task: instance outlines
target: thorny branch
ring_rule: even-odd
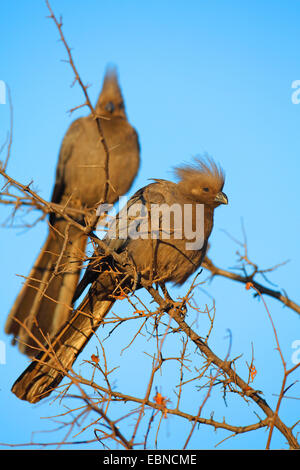
[[[269,442],[272,435],[272,430],[274,426],[283,433],[292,448],[298,448],[298,444],[290,429],[281,421],[278,415],[279,407],[283,397],[287,378],[297,367],[285,372],[278,404],[275,412],[269,407],[265,400],[261,398],[260,394],[249,385],[249,380],[246,382],[236,374],[234,364],[229,361],[225,361],[216,356],[208,346],[190,326],[185,322],[183,314],[187,305],[192,306],[191,299],[195,282],[187,294],[186,298],[182,300],[180,309],[172,300],[165,289],[166,299],[162,298],[154,287],[145,286],[160,307],[159,314],[163,311],[167,312],[178,325],[180,332],[184,332],[190,340],[194,342],[205,357],[207,364],[214,364],[230,382],[226,383],[227,388],[238,386],[240,390],[239,394],[252,400],[264,411],[266,418],[252,425],[241,427],[219,422],[215,420],[201,417],[199,413],[194,416],[179,409],[178,403],[175,409],[167,409],[167,415],[176,415],[195,423],[201,423],[232,431],[234,435],[268,426],[270,427]],[[112,401],[121,400],[128,402],[140,403],[141,407],[138,414],[135,431],[131,439],[126,441],[128,445],[133,446],[137,431],[145,411],[145,407],[160,410],[165,414],[166,406],[160,405],[149,400],[155,374],[160,370],[166,359],[162,360],[160,356],[161,352],[159,349],[156,358],[156,365],[152,370],[145,398],[141,399],[114,392],[111,388],[107,389],[85,380],[81,377],[77,378],[75,384],[79,383],[89,385],[95,390],[105,395],[109,394]],[[7,175],[4,170],[0,171],[10,184],[27,194],[47,211],[54,211],[64,217],[72,224],[85,231],[85,229],[66,213],[66,208],[57,207],[45,201],[30,189],[30,185],[23,185]],[[120,318],[116,317],[109,321],[120,323]],[[141,313],[145,311],[136,309],[139,318],[141,318]],[[74,383],[74,378],[69,372],[68,376]],[[259,292],[252,280],[253,288]],[[97,240],[102,248],[103,241]],[[170,332],[174,330],[169,324]],[[181,367],[184,361],[181,357]],[[198,409],[202,411],[202,405]],[[114,432],[110,437],[115,436]],[[268,449],[270,444],[268,441]]]
[[[260,283],[254,279],[255,275],[259,273],[259,271],[256,271],[250,274],[240,275],[228,270],[221,268],[217,267],[210,258],[206,257],[202,265],[206,269],[211,272],[211,277],[220,276],[238,282],[245,284],[251,281],[256,288],[258,292],[262,294],[267,295],[276,299],[291,309],[300,314],[300,305],[291,300],[290,298],[284,295],[280,291],[272,289]]]
[[[144,284],[144,289],[148,291],[152,300],[158,307],[155,311],[134,293],[124,300],[126,314],[122,316],[113,313],[105,322],[105,328],[112,326],[108,338],[121,327],[134,323],[137,327],[131,338],[127,338],[127,347],[122,347],[121,354],[135,343],[138,337],[142,336],[155,344],[151,357],[151,364],[149,368],[148,381],[142,376],[145,391],[142,397],[117,390],[111,379],[117,368],[109,369],[109,363],[102,341],[96,336],[102,352],[102,359],[98,355],[93,355],[90,361],[84,360],[85,365],[93,370],[90,380],[72,370],[65,371],[67,383],[63,383],[57,390],[54,400],[76,399],[82,404],[61,413],[60,418],[70,417],[70,422],[62,422],[68,431],[64,439],[57,444],[58,446],[91,442],[98,442],[105,446],[116,443],[127,449],[147,446],[150,434],[155,426],[156,415],[160,417],[155,433],[155,443],[158,443],[158,436],[162,421],[173,416],[192,424],[182,445],[186,447],[198,423],[231,432],[230,437],[264,428],[269,429],[266,449],[270,448],[274,427],[285,436],[291,449],[299,449],[299,444],[293,432],[297,422],[290,428],[279,418],[280,406],[288,388],[287,379],[298,368],[298,364],[288,370],[279,345],[278,336],[265,302],[264,303],[271,322],[284,371],[280,394],[274,411],[262,397],[260,392],[252,388],[254,362],[252,357],[247,380],[243,379],[237,372],[236,358],[231,360],[228,355],[222,360],[208,345],[209,338],[213,329],[215,310],[211,316],[211,310],[206,306],[203,312],[192,302],[196,286],[196,277],[185,297],[176,302],[172,299],[165,286],[161,285],[162,295],[159,293],[158,286]],[[11,152],[12,136],[12,106],[10,98],[11,114],[11,129],[6,158],[0,172],[6,182],[1,192],[0,203],[14,207],[14,213],[21,208],[36,209],[42,212],[43,218],[48,214],[53,212],[64,218],[71,225],[82,231],[106,255],[110,254],[116,257],[116,262],[122,262],[93,232],[96,218],[92,218],[86,226],[80,224],[73,218],[78,214],[77,210],[49,202],[40,197],[32,188],[32,183],[25,185],[8,175],[6,169]],[[264,419],[259,418],[255,423],[242,426],[237,426],[214,418],[212,413],[210,417],[202,417],[204,406],[209,400],[212,388],[219,384],[223,386],[224,393],[235,393],[248,403],[255,403],[265,415]],[[246,244],[244,244],[244,254],[240,256],[242,275],[219,268],[207,256],[202,266],[211,273],[211,277],[220,276],[242,283],[253,289],[256,295],[269,295],[300,314],[300,306],[281,293],[258,282],[255,278],[259,274],[263,275],[270,270],[261,270],[249,259]],[[57,28],[68,55],[68,61],[75,75],[74,82],[78,82],[85,96],[85,103],[70,110],[88,106],[97,123],[100,141],[104,147],[106,155],[106,196],[109,183],[109,151],[104,138],[101,126],[101,116],[96,115],[87,92],[87,87],[82,81],[75,66],[71,51],[62,32],[62,21],[56,18],[48,0],[46,5]],[[166,367],[175,362],[179,368],[175,386],[176,405],[172,407],[170,399],[154,389]],[[209,329],[204,339],[186,321],[188,309],[207,316],[209,323]],[[197,384],[196,410],[192,413],[184,410],[182,406],[185,391],[194,384]],[[80,430],[74,437],[93,427],[95,440],[70,441],[69,436],[80,421]],[[113,420],[109,416],[109,412],[114,403],[133,404],[137,407],[125,412],[119,411],[119,418]],[[177,355],[169,356],[167,346],[169,337],[178,338],[183,347]],[[127,437],[120,430],[119,423],[127,421],[134,417],[131,435]],[[53,443],[30,442],[26,444],[5,444],[12,446],[53,445]],[[84,421],[92,412],[97,416],[84,427]],[[71,384],[76,388],[78,393],[69,393]],[[20,192],[21,196],[10,192],[11,187]],[[191,344],[199,354],[191,353]],[[205,392],[200,402],[199,391]],[[244,265],[252,269],[249,275]],[[57,369],[62,367],[57,359]],[[52,344],[45,338],[49,348]],[[46,347],[39,343],[41,350]],[[128,313],[129,309],[133,309],[133,313]],[[104,386],[100,383],[102,377]]]
[[[287,263],[285,262],[281,263],[266,269],[262,269],[249,258],[247,239],[244,227],[243,226],[244,241],[242,242],[234,239],[235,242],[243,248],[243,253],[237,251],[238,259],[238,265],[236,269],[242,272],[242,274],[238,274],[233,270],[229,270],[218,267],[207,255],[202,264],[202,266],[211,273],[211,280],[216,276],[220,276],[231,280],[245,284],[251,282],[256,289],[255,297],[260,294],[269,296],[276,299],[284,305],[289,308],[300,314],[300,305],[291,300],[284,291],[276,290],[269,287],[257,281],[257,276],[261,276],[266,281],[268,281],[266,274],[274,271],[279,267]],[[249,273],[249,269],[252,271]]]
[[[180,308],[176,307],[174,302],[166,302],[153,287],[144,286],[150,292],[154,299],[160,306],[164,310],[168,312],[176,322],[182,331],[192,340],[203,355],[213,364],[223,371],[233,385],[237,385],[241,391],[241,395],[251,398],[264,412],[274,426],[286,437],[292,448],[300,448],[299,444],[289,428],[279,419],[278,414],[271,409],[265,400],[261,397],[259,393],[240,377],[238,376],[233,367],[233,361],[223,360],[218,357],[189,325],[185,322]],[[292,371],[296,369],[293,367]]]
[[[48,9],[50,13],[50,17],[54,22],[59,32],[61,40],[67,52],[68,56],[68,61],[73,71],[75,76],[74,83],[78,82],[84,94],[86,101],[80,107],[87,106],[90,110],[91,114],[94,118],[97,124],[99,135],[100,142],[103,146],[106,157],[105,160],[104,169],[106,177],[105,189],[104,194],[103,201],[99,201],[99,203],[106,202],[110,183],[109,180],[109,149],[103,133],[101,122],[101,116],[97,115],[92,105],[89,97],[87,91],[88,86],[84,84],[79,74],[75,65],[71,50],[66,40],[62,30],[62,19],[58,20],[53,11],[48,0],[45,0]],[[94,223],[95,224],[97,220],[97,216],[95,216]],[[71,112],[79,108],[79,107],[75,107]]]

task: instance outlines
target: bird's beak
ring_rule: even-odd
[[[219,204],[223,204],[227,205],[228,203],[228,199],[226,195],[226,194],[221,191],[216,195],[216,196],[214,201],[218,203]]]

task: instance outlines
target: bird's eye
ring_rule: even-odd
[[[203,188],[204,193],[205,192],[209,192],[209,188],[208,187],[204,187],[206,188]]]
[[[115,109],[115,106],[114,105],[111,101],[107,103],[105,107],[105,108],[108,112],[113,113]]]

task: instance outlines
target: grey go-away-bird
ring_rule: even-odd
[[[111,66],[106,72],[102,89],[94,111],[100,118],[101,127],[108,150],[108,158],[101,140],[96,118],[92,115],[75,120],[70,126],[63,139],[60,150],[56,173],[56,178],[51,201],[67,208],[76,210],[79,214],[88,213],[101,203],[112,204],[129,190],[138,171],[140,162],[140,149],[137,133],[127,119],[124,102],[118,80],[116,69]],[[87,238],[81,230],[69,224],[64,218],[52,213],[49,219],[49,234],[8,316],[5,327],[6,334],[12,334],[21,351],[31,356],[36,354],[34,337],[44,344],[46,337],[53,337],[67,319],[72,311],[71,303],[78,281],[85,253]],[[85,223],[84,215],[77,215],[71,215],[81,224]]]
[[[213,226],[214,211],[217,206],[228,203],[227,196],[223,193],[224,175],[221,169],[212,161],[196,160],[196,164],[183,166],[175,169],[180,181],[176,183],[164,180],[158,180],[139,190],[130,200],[116,223],[118,230],[108,231],[103,241],[111,253],[115,253],[122,260],[115,270],[115,260],[105,253],[95,253],[75,293],[74,300],[80,297],[90,284],[88,292],[78,307],[73,312],[69,320],[55,336],[46,349],[40,352],[14,384],[12,390],[20,399],[35,403],[47,396],[57,387],[89,340],[102,322],[118,297],[122,293],[129,293],[145,284],[172,282],[180,285],[201,266]],[[146,235],[152,230],[143,232],[148,209],[151,215],[157,206],[178,211],[177,217],[171,217],[168,235],[161,226],[155,228],[155,237]],[[124,238],[124,224],[127,229],[132,222],[134,229],[130,235],[130,229]],[[201,232],[200,244],[194,244],[190,234],[196,239]],[[191,226],[189,231],[180,230],[186,223]],[[197,213],[198,206],[203,209]]]

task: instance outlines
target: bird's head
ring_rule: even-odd
[[[193,164],[185,165],[175,168],[175,173],[180,180],[178,184],[180,191],[186,195],[187,197],[200,204],[204,204],[214,208],[222,204],[228,204],[228,199],[223,190],[225,179],[224,171],[210,158],[195,158]]]
[[[117,71],[115,67],[109,66],[106,71],[101,92],[95,109],[98,114],[108,118],[117,116],[126,118],[125,106],[120,86],[119,84]]]

